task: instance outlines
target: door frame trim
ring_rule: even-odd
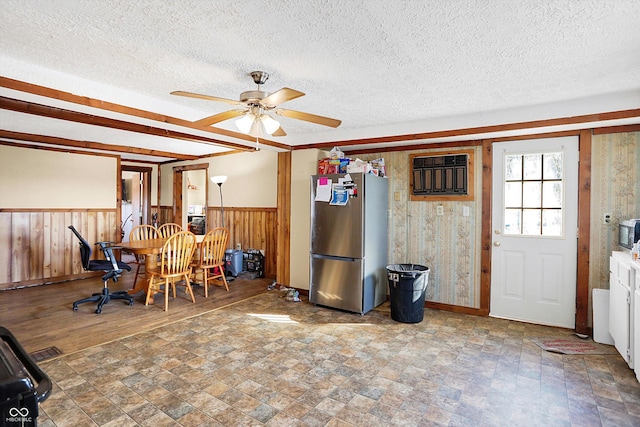
[[[143,208],[142,215],[143,224],[150,224],[151,218],[151,211],[152,207],[151,198],[151,188],[152,168],[150,167],[135,166],[129,165],[121,165],[120,177],[122,178],[122,172],[128,171],[129,172],[138,172],[143,174],[143,191],[141,194]]]
[[[172,211],[172,222],[182,224],[183,193],[182,184],[183,184],[182,175],[183,171],[205,170],[206,175],[205,182],[205,202],[206,210],[205,221],[206,227],[205,232],[210,229],[209,224],[210,221],[208,209],[209,181],[209,163],[200,163],[196,164],[177,166],[173,167],[173,178]]]

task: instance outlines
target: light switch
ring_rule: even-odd
[[[468,217],[470,214],[470,208],[467,206],[463,206],[462,211],[462,213],[464,217]]]
[[[400,201],[401,197],[400,193],[401,192],[397,191],[395,192],[394,193],[394,201]]]

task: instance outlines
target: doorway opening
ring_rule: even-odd
[[[208,170],[209,164],[199,164],[195,165],[180,166],[172,168],[174,172],[173,187],[173,222],[181,225],[184,230],[188,230],[200,235],[206,234],[208,223],[207,213],[208,199]]]
[[[133,227],[143,224],[150,224],[151,218],[151,173],[152,169],[149,167],[140,167],[123,165],[121,169],[122,189],[121,220],[121,231],[122,241],[128,241],[130,232]]]

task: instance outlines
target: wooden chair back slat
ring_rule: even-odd
[[[160,275],[181,275],[190,270],[190,265],[196,246],[196,239],[192,232],[185,231],[180,231],[168,238],[163,247],[161,255],[161,262]]]
[[[179,232],[183,231],[183,229],[179,224],[175,223],[166,223],[158,227],[158,232],[160,237],[163,238],[167,238]]]
[[[138,225],[131,230],[129,237],[129,241],[134,241],[155,239],[159,237],[158,230],[154,226],[150,225]]]
[[[201,247],[199,263],[200,265],[223,266],[225,258],[225,253],[229,237],[229,233],[226,228],[218,227],[220,228],[215,228],[206,234],[202,242]]]

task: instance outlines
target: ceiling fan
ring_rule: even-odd
[[[279,122],[266,113],[271,112],[281,116],[292,118],[335,128],[341,124],[340,120],[335,119],[298,111],[281,108],[277,108],[280,104],[305,95],[304,93],[290,88],[285,87],[273,93],[268,93],[261,90],[261,86],[268,80],[269,74],[263,71],[254,71],[249,74],[257,86],[257,90],[251,90],[240,93],[239,100],[235,100],[200,94],[182,91],[172,91],[172,95],[183,96],[221,102],[243,107],[244,108],[229,110],[193,122],[197,124],[207,126],[233,118],[240,117],[235,123],[240,131],[258,137],[262,131],[273,136],[287,136]]]

